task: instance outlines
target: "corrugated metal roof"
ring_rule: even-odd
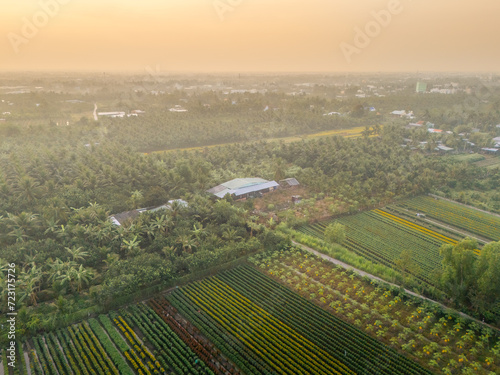
[[[276,187],[280,185],[275,181],[267,181],[264,183],[256,184],[249,186],[244,187],[237,189],[228,189],[215,194],[217,197],[222,198],[227,194],[234,195],[237,197],[243,195],[254,192],[256,192],[271,188],[272,187]]]
[[[284,184],[288,184],[290,186],[296,186],[300,185],[296,178],[286,178],[288,179],[280,180],[279,182]]]
[[[121,225],[129,220],[133,220],[142,213],[147,212],[153,212],[164,209],[171,209],[172,202],[178,202],[182,207],[187,207],[189,203],[181,199],[176,199],[174,200],[169,200],[167,204],[159,206],[154,206],[145,208],[141,208],[137,209],[116,214],[109,217],[112,223],[116,225]]]
[[[451,151],[454,149],[446,146],[440,145],[438,145],[436,149],[444,151]]]
[[[220,184],[225,187],[234,190],[258,184],[260,184],[268,182],[268,181],[261,178],[239,178]]]
[[[237,190],[242,188],[265,183],[270,182],[261,178],[235,178],[237,179],[230,180],[208,190],[206,191],[212,194],[219,195],[219,193],[223,193],[223,197],[230,190]]]

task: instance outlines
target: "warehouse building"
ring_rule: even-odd
[[[228,194],[237,200],[240,199],[259,197],[266,193],[276,190],[280,185],[275,181],[268,181],[261,178],[237,178],[221,184],[206,191],[214,195],[219,198],[222,198]]]

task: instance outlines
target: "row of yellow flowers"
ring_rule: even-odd
[[[344,373],[349,373],[349,369],[314,344],[243,296],[217,278],[212,278],[195,284],[202,289],[203,293],[198,292],[192,288],[187,288],[184,293],[205,310],[208,314],[219,322],[224,328],[238,336],[242,341],[251,340],[250,346],[260,353],[268,353],[275,360],[294,362],[294,353],[299,353],[313,360],[307,366],[320,360],[318,356],[331,365],[330,373],[338,373],[338,369]],[[234,321],[241,321],[246,329],[239,329],[234,325]],[[288,342],[287,348],[279,348],[279,342]],[[263,346],[261,342],[272,342],[273,346]],[[247,334],[246,330],[251,330],[252,335]],[[223,316],[231,317],[231,322]],[[255,339],[262,336],[262,340]],[[291,352],[287,356],[286,351]]]
[[[136,361],[143,370],[145,374],[150,374],[149,369],[154,371],[156,368],[161,369],[161,365],[153,354],[149,350],[146,346],[142,344],[132,329],[123,318],[122,316],[119,316],[113,320],[118,327],[128,340],[135,350],[131,348],[130,350],[133,356],[136,357]],[[147,366],[143,364],[143,360],[147,365]]]
[[[373,211],[396,222],[400,223],[425,234],[449,244],[455,244],[459,242],[457,241],[433,231],[419,225],[410,222],[410,221],[403,219],[384,211],[377,209],[373,210]]]

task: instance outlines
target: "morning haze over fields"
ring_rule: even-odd
[[[0,0],[0,375],[71,375],[76,374],[151,375],[500,375],[500,54],[500,2],[496,0],[99,0]]]
[[[21,45],[18,54],[14,53],[7,34],[14,33],[21,36],[25,17],[29,22],[41,7],[53,1],[15,1],[2,0],[0,19],[0,69],[15,70],[142,70],[142,67],[159,65],[166,71],[277,71],[291,72],[386,71],[488,71],[497,69],[500,53],[496,39],[500,29],[496,18],[500,12],[500,3],[494,0],[471,1],[393,0],[360,1],[316,0],[307,2],[298,0],[237,0],[152,0],[139,2],[134,0],[80,1],[74,0],[54,1],[60,8],[56,13],[29,43]],[[343,42],[352,44],[356,35],[355,28],[363,29],[373,18],[372,12],[379,12],[392,6],[401,10],[377,35],[366,49],[348,65],[339,45]]]

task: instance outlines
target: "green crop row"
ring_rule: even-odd
[[[401,203],[398,205],[425,214],[429,217],[433,218],[456,227],[487,238],[494,241],[500,241],[500,217],[495,216],[481,211],[452,202],[426,196],[411,199]]]
[[[278,367],[283,374],[306,374],[324,373],[333,374],[370,373],[375,369],[381,374],[430,374],[428,371],[355,328],[326,312],[264,275],[250,267],[239,267],[177,290],[167,297],[180,312],[201,327],[210,327],[213,335],[226,338],[231,337],[237,344],[232,346],[267,369],[274,370]],[[223,352],[228,349],[221,346]],[[229,350],[227,354],[235,354]]]

